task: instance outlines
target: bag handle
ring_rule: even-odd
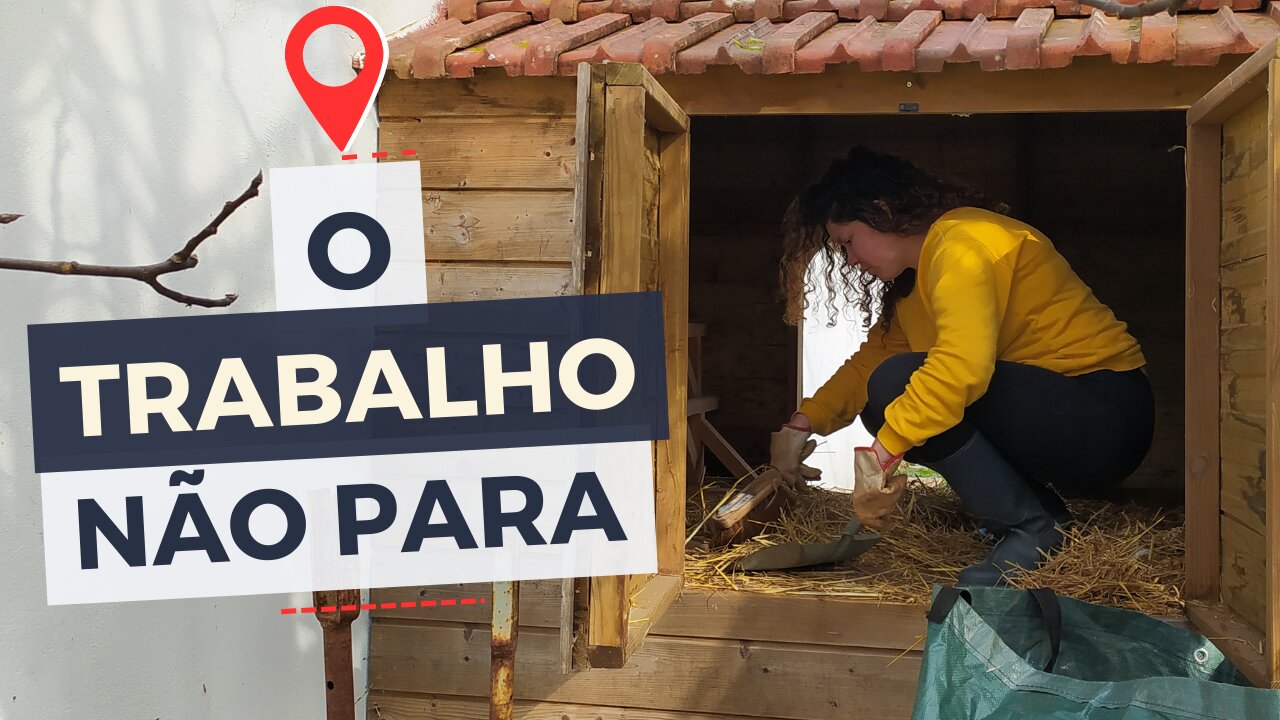
[[[1050,657],[1043,670],[1052,674],[1059,655],[1061,642],[1062,620],[1061,607],[1055,592],[1047,588],[1038,588],[1026,591],[1032,596],[1040,610],[1050,642]],[[942,587],[939,591],[926,615],[927,620],[935,625],[944,622],[959,599],[963,599],[972,606],[972,596],[969,591],[956,587]]]

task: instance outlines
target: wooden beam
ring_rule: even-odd
[[[587,235],[590,223],[587,217],[590,191],[588,187],[590,158],[592,144],[592,106],[590,102],[592,87],[592,75],[588,72],[579,74],[577,78],[575,122],[575,181],[573,214],[574,226],[570,253],[573,283],[570,294],[585,294],[585,278]]]
[[[629,613],[629,599],[627,595],[627,576],[598,576],[590,578],[590,596],[587,645],[588,659],[592,667],[616,667],[626,642]]]
[[[370,717],[400,720],[489,720],[487,699],[477,697],[466,697],[431,694],[374,693],[369,696]],[[564,720],[568,719],[615,720],[742,720],[741,716],[675,711],[661,711],[645,708],[632,708],[523,700],[514,702],[515,716],[523,720]]]
[[[1266,288],[1267,325],[1266,334],[1266,387],[1267,411],[1266,434],[1266,478],[1265,499],[1267,516],[1265,539],[1265,621],[1263,630],[1268,640],[1266,648],[1266,665],[1269,687],[1280,690],[1280,399],[1276,398],[1280,390],[1280,271],[1280,210],[1275,206],[1280,199],[1280,130],[1280,70],[1275,62],[1268,62],[1267,168],[1268,172],[1266,214],[1267,277]],[[1274,41],[1266,58],[1275,58],[1278,45]]]
[[[637,596],[629,612],[627,641],[625,651],[621,656],[622,664],[615,665],[620,668],[639,648],[652,629],[661,619],[670,606],[679,596],[683,586],[683,577],[678,575],[658,575],[649,579]]]
[[[560,647],[561,673],[568,674],[573,668],[575,597],[575,591],[576,583],[574,578],[564,578],[558,582],[559,616],[557,620],[560,637]]]
[[[1101,57],[1077,57],[1068,68],[997,72],[982,71],[976,63],[951,65],[936,73],[862,72],[855,63],[830,66],[825,72],[810,74],[744,74],[737,67],[713,66],[700,75],[663,74],[656,83],[686,116],[705,115],[820,114],[900,114],[902,103],[916,103],[920,113],[1092,112],[1101,111],[1188,110],[1245,60],[1243,56],[1224,56],[1216,66],[1175,67],[1167,63],[1117,64]],[[496,114],[571,115],[575,98],[573,78],[508,77],[503,69],[482,69],[469,79],[388,80],[380,97],[380,112],[387,117],[424,117],[440,115],[472,115],[478,106]],[[590,76],[594,69],[623,68],[630,64],[581,65],[577,77]],[[646,84],[621,69],[608,71],[617,74],[620,84]],[[668,122],[649,117],[663,129],[680,125],[677,114]],[[666,111],[667,106],[656,102],[646,112]]]
[[[689,233],[690,145],[687,131],[661,137],[659,141],[658,236],[659,271],[658,278],[663,300],[669,434],[667,439],[655,443],[655,506],[659,572],[682,577],[685,557],[686,492],[688,463],[686,458],[688,433],[687,418],[689,359],[688,323],[689,303]]]
[[[1245,620],[1219,603],[1208,603],[1189,601],[1186,607],[1188,618],[1196,629],[1215,644],[1222,652],[1251,682],[1260,687],[1269,687],[1267,659],[1264,653],[1265,638]]]
[[[621,706],[669,712],[718,713],[747,717],[806,719],[831,718],[847,711],[871,718],[908,718],[913,705],[921,661],[919,652],[729,640],[712,640],[651,635],[624,668],[561,675],[555,651],[556,631],[529,627],[521,632],[521,658],[515,690],[517,699]],[[376,692],[485,696],[488,691],[487,653],[489,634],[486,627],[468,629],[459,625],[381,623],[372,627],[373,666],[379,669],[370,676]],[[423,668],[431,668],[431,679],[423,676]]]
[[[603,74],[598,68],[582,63],[579,67],[579,78],[587,78],[585,89],[579,85],[579,94],[586,94],[586,104],[578,110],[586,115],[586,163],[578,168],[578,172],[585,172],[587,176],[585,191],[583,226],[583,293],[598,293],[602,291],[600,287],[601,263],[601,250],[605,230],[603,226],[605,125],[605,88]],[[585,154],[579,149],[579,157]]]
[[[1200,123],[1189,125],[1187,147],[1185,363],[1184,387],[1186,548],[1185,555],[1186,591],[1187,598],[1216,602],[1219,598],[1220,557],[1219,544],[1220,463],[1219,456],[1219,316],[1217,310],[1219,290],[1219,239],[1221,228],[1220,190],[1221,172],[1221,125]]]
[[[731,592],[686,587],[648,632],[650,637],[661,636],[837,646],[901,651],[918,646],[926,630],[923,605],[861,600],[838,596],[767,594],[747,591]],[[400,602],[470,598],[487,595],[491,585],[478,583],[443,586],[386,588],[373,590],[372,601],[378,604],[396,602],[396,608],[370,611],[376,623],[445,625],[450,623],[462,628],[489,624],[489,610],[486,604],[402,608]],[[522,582],[519,604],[520,626],[560,629],[561,581],[555,580]],[[1159,618],[1187,630],[1186,618]]]
[[[816,74],[746,75],[735,67],[712,67],[698,75],[662,75],[659,81],[688,115],[839,114],[899,114],[903,103],[915,103],[921,113],[1095,112],[1100,111],[1186,110],[1244,59],[1238,56],[1224,56],[1217,67],[1177,67],[1167,64],[1115,64],[1104,58],[1077,58],[1067,68],[1010,72],[983,72],[976,63],[952,65],[937,73],[862,72],[856,64],[832,66]]]
[[[633,292],[641,289],[640,257],[640,241],[643,219],[643,166],[645,129],[643,112],[645,97],[643,88],[606,86],[604,98],[605,114],[604,163],[602,169],[604,186],[602,211],[601,272],[600,293]]]
[[[608,85],[620,87],[627,86],[642,87],[647,97],[645,108],[646,120],[658,130],[662,132],[679,134],[687,132],[689,128],[689,119],[684,109],[653,77],[642,65],[631,63],[610,63],[603,66],[605,81]]]
[[[1273,40],[1245,60],[1190,108],[1188,114],[1188,124],[1219,124],[1239,111],[1267,90],[1270,62],[1277,57],[1277,41]]]
[[[689,426],[695,437],[701,442],[725,465],[727,470],[736,477],[740,478],[753,474],[753,467],[747,463],[718,431],[702,416],[696,416],[689,419]]]
[[[700,415],[714,410],[719,407],[719,398],[716,396],[699,396],[688,399],[686,414],[688,416]]]

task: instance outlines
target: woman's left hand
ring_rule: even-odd
[[[894,474],[902,456],[892,456],[878,441],[871,446],[855,448],[854,456],[855,468],[855,478],[853,500],[855,514],[864,526],[877,531],[886,529],[891,514],[906,486],[906,477]]]

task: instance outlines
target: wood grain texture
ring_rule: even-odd
[[[1221,510],[1260,535],[1266,532],[1266,502],[1267,452],[1265,423],[1235,414],[1225,414],[1221,423],[1222,473]]]
[[[1276,518],[1280,517],[1280,398],[1280,326],[1280,282],[1267,282],[1266,303],[1273,311],[1267,319],[1266,420],[1266,471],[1264,519],[1269,519],[1263,538],[1263,550],[1266,577],[1263,592],[1265,600],[1263,630],[1268,640],[1266,650],[1269,687],[1280,688],[1280,571],[1280,532]],[[1280,210],[1276,206],[1280,199],[1280,131],[1280,71],[1275,60],[1277,49],[1271,49],[1268,77],[1267,114],[1267,163],[1266,230],[1267,274],[1269,279],[1280,279]]]
[[[1267,256],[1263,255],[1232,263],[1221,269],[1221,298],[1219,306],[1221,310],[1220,347],[1223,352],[1250,350],[1265,350],[1266,326],[1265,320],[1267,277]]]
[[[644,117],[645,96],[642,87],[607,87],[605,95],[604,188],[602,211],[601,274],[600,289],[602,293],[635,291],[642,288],[640,266],[644,211],[643,185],[645,124]]]
[[[1220,580],[1220,445],[1219,303],[1219,244],[1221,232],[1221,129],[1219,125],[1190,124],[1188,128],[1186,223],[1186,277],[1184,414],[1185,436],[1184,463],[1186,523],[1185,590],[1188,599],[1218,601]]]
[[[650,635],[623,669],[560,674],[556,657],[557,632],[529,627],[521,631],[521,648],[515,692],[517,699],[695,712],[796,719],[839,717],[854,713],[861,717],[907,718],[911,713],[920,661],[919,654],[820,646],[679,638]],[[488,633],[482,628],[468,630],[455,626],[377,624],[372,629],[371,683],[377,692],[417,692],[423,688],[425,668],[435,677],[447,678],[451,695],[484,697],[488,690]]]
[[[1240,113],[1227,119],[1222,126],[1222,185],[1221,196],[1222,230],[1220,261],[1223,266],[1264,255],[1266,251],[1268,176],[1267,153],[1267,104],[1264,98],[1259,98],[1243,108]]]
[[[1266,660],[1264,654],[1265,639],[1262,634],[1233,612],[1219,603],[1207,603],[1199,601],[1189,601],[1186,608],[1188,617],[1193,627],[1216,645],[1231,662],[1254,684],[1263,687],[1268,685]]]
[[[518,117],[541,116],[573,117],[575,110],[575,79],[564,77],[545,78],[523,77],[514,80],[501,75],[479,74],[472,78],[431,81],[387,78],[382,85],[378,97],[378,112],[381,119],[475,116],[511,116]]]
[[[591,140],[591,98],[592,78],[590,72],[583,72],[576,78],[574,118],[575,167],[580,170],[575,173],[574,200],[572,215],[574,226],[571,247],[571,257],[573,277],[572,294],[586,294],[586,251],[587,251],[589,179],[592,175]]]
[[[575,194],[569,191],[480,191],[472,190],[456,191],[430,190],[423,193],[424,227],[427,259],[431,261],[513,261],[571,263],[573,255],[574,213]]]
[[[656,196],[651,201],[657,208],[657,239],[660,262],[658,282],[663,298],[665,356],[668,393],[669,437],[655,444],[656,468],[656,519],[659,542],[658,555],[659,572],[683,576],[685,552],[687,462],[688,414],[687,410],[689,361],[689,296],[688,291],[690,172],[690,139],[687,133],[666,135],[652,153],[647,148],[646,155],[651,156],[660,173]]]
[[[1206,92],[1188,109],[1188,124],[1204,125],[1220,124],[1226,119],[1235,115],[1248,103],[1267,92],[1268,74],[1272,59],[1276,58],[1277,44],[1274,40],[1244,60],[1217,84]]]
[[[744,592],[713,592],[693,588],[675,600],[650,631],[652,635],[876,648],[901,651],[915,646],[925,632],[924,606],[868,603],[837,597],[768,595]],[[387,588],[373,590],[374,603],[396,602],[398,607],[371,611],[376,622],[484,625],[489,623],[489,610],[484,604],[441,606],[439,600],[488,596],[491,584],[461,584],[446,586]],[[558,628],[559,581],[527,581],[522,584],[520,602],[520,627]],[[434,607],[403,608],[398,603],[428,600],[437,600]]]
[[[370,695],[368,720],[489,720],[489,701],[485,698],[427,694],[407,694],[375,693]],[[740,716],[679,711],[660,711],[647,708],[628,708],[535,701],[516,701],[513,705],[516,720],[741,720]]]
[[[572,282],[572,269],[570,265],[525,265],[466,263],[435,263],[427,262],[427,281],[428,295],[430,302],[445,302],[513,298],[559,296],[569,294]]]
[[[862,72],[856,64],[835,65],[818,74],[749,75],[734,67],[710,67],[703,75],[662,75],[661,84],[689,115],[848,114],[899,114],[901,102],[918,102],[921,113],[1098,112],[1125,110],[1186,110],[1241,62],[1239,57],[1224,56],[1216,67],[1173,67],[1166,63],[1117,65],[1104,58],[1076,58],[1068,68],[1000,73],[986,72],[973,63],[951,66],[943,73],[930,73],[928,81],[907,88],[895,72]]]
[[[559,117],[451,117],[384,121],[380,127],[380,149],[398,157],[403,150],[416,150],[422,171],[423,189],[574,189],[575,183],[574,116]]]
[[[1222,515],[1222,596],[1224,604],[1243,618],[1253,627],[1261,631],[1266,628],[1266,571],[1265,536],[1247,527],[1230,516]]]
[[[590,602],[588,610],[587,651],[592,667],[616,667],[626,660],[622,653],[626,646],[630,608],[629,576],[599,576],[590,578]]]

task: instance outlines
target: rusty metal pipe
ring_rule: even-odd
[[[514,681],[514,666],[518,632],[519,582],[501,582],[494,584],[492,610],[491,659],[491,687],[490,720],[511,720],[513,709]]]
[[[360,615],[360,590],[339,590],[335,591],[317,591],[313,593],[313,601],[317,607],[316,617],[322,627],[326,697],[326,720],[355,720],[354,666],[353,662],[352,623]],[[326,612],[322,608],[333,608]]]

